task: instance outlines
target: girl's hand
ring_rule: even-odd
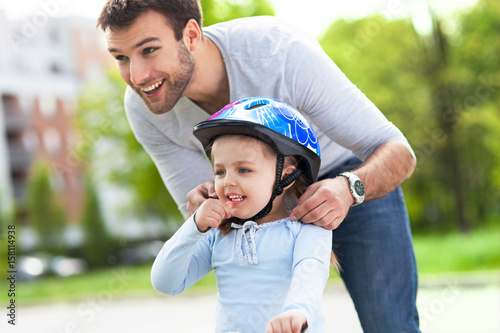
[[[201,205],[204,202],[210,197],[217,197],[216,193],[215,195],[214,180],[202,183],[188,193],[187,196],[188,202],[187,206],[188,214],[189,215],[185,216],[186,219],[194,213]]]
[[[232,202],[229,201],[224,204],[218,199],[212,198],[204,201],[201,205],[197,211],[194,219],[198,229],[201,233],[207,232],[211,228],[217,228],[224,219],[231,217],[230,210],[232,206]]]
[[[265,333],[299,333],[304,332],[307,327],[307,320],[305,316],[300,313],[296,312],[287,312],[279,315],[271,319],[268,323],[266,328]]]

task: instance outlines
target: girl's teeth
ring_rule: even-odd
[[[229,196],[229,199],[232,201],[242,201],[243,199],[243,197],[241,196]]]

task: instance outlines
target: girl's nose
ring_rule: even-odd
[[[235,183],[235,178],[229,173],[227,173],[224,179],[224,186],[226,187],[235,186],[236,182]]]

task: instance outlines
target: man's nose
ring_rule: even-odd
[[[130,64],[130,80],[133,85],[140,85],[144,83],[146,83],[147,80],[150,75],[150,70],[148,65],[143,61],[137,60],[135,61],[131,61]]]

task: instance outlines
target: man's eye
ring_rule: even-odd
[[[154,52],[155,50],[156,52],[156,48],[150,47],[149,48],[145,48],[143,52],[144,55],[146,55]]]
[[[127,57],[122,55],[118,55],[120,56],[116,56],[115,59],[120,62],[123,61],[127,60]]]

